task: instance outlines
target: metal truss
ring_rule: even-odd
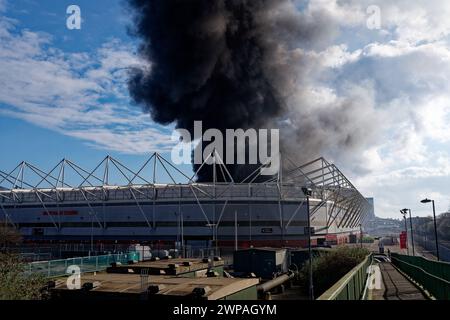
[[[92,170],[85,169],[68,159],[63,159],[47,172],[27,162],[22,162],[9,172],[0,171],[0,208],[7,220],[13,223],[13,219],[5,207],[16,206],[23,204],[39,204],[46,211],[56,229],[60,227],[47,209],[47,205],[57,206],[65,202],[87,204],[91,215],[100,228],[105,228],[92,204],[127,200],[135,203],[150,230],[156,228],[154,208],[158,202],[169,202],[194,201],[198,206],[207,224],[213,228],[218,228],[227,205],[231,201],[277,201],[279,205],[280,225],[282,229],[288,229],[306,201],[302,188],[307,187],[313,190],[311,213],[312,220],[320,208],[327,208],[327,227],[335,224],[340,228],[354,228],[359,225],[370,208],[368,202],[336,166],[321,158],[299,166],[287,158],[283,159],[282,168],[276,176],[269,176],[261,183],[261,169],[268,164],[264,164],[241,181],[235,181],[218,153],[214,150],[193,175],[186,174],[158,153],[153,154],[138,168],[133,170],[111,156],[107,156]],[[213,181],[206,183],[195,181],[197,173],[206,165],[213,165]],[[214,214],[211,222],[203,206],[204,202],[224,204],[219,215]],[[298,207],[290,217],[284,217],[282,205],[283,201],[298,202]],[[154,203],[151,217],[143,208],[143,204]]]

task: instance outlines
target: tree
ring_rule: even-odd
[[[6,252],[7,250],[8,252],[11,247],[21,243],[22,241],[22,237],[18,230],[8,225],[4,222],[0,222],[0,248],[1,252]]]
[[[15,229],[3,223],[0,225],[0,300],[30,300],[41,299],[43,296],[43,288],[45,283],[45,279],[43,276],[34,274],[28,274],[26,271],[26,266],[23,262],[20,255],[13,252],[11,247],[20,243],[22,239],[20,233]]]
[[[450,217],[449,215],[445,215],[447,216],[444,216],[438,220],[438,229],[439,239],[441,240],[450,241]]]

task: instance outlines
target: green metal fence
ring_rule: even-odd
[[[450,300],[450,263],[433,261],[422,257],[416,257],[396,254],[392,254],[391,258],[394,265],[418,283],[437,299],[442,300]]]
[[[58,277],[68,275],[67,271],[69,266],[75,266],[79,267],[81,273],[102,271],[109,267],[111,263],[118,262],[125,264],[132,260],[139,260],[139,254],[134,252],[133,253],[121,254],[114,254],[98,256],[83,257],[66,259],[35,262],[29,263],[26,272],[31,273],[36,273],[44,275],[49,278],[54,277]]]
[[[319,297],[317,300],[361,300],[364,294],[365,289],[368,276],[368,269],[372,262],[372,255],[368,255],[365,260],[349,272],[339,281],[333,286]]]

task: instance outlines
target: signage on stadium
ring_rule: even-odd
[[[41,214],[44,216],[49,216],[47,215],[56,216],[71,216],[78,215],[78,211],[72,210],[68,210],[70,211],[46,211]]]

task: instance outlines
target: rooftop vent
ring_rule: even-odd
[[[203,286],[205,287],[197,287],[193,289],[192,293],[197,297],[205,297],[211,290],[212,289],[208,286]]]
[[[154,285],[150,285],[147,290],[149,294],[156,294],[158,293],[165,288],[166,288],[166,286],[162,284],[158,284]]]
[[[94,281],[96,282],[87,282],[83,284],[82,288],[87,291],[93,290],[94,289],[100,287],[101,283],[98,281]]]

